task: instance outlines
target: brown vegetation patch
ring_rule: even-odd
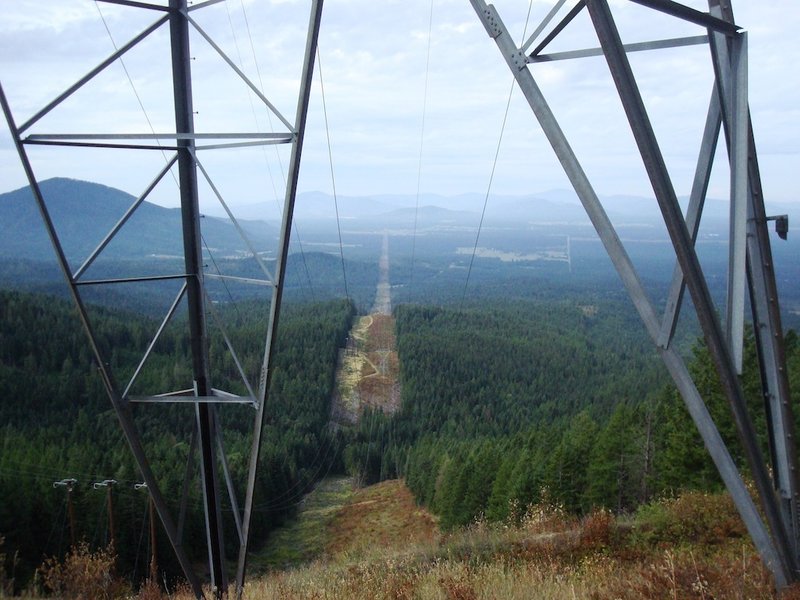
[[[127,582],[115,574],[116,557],[112,546],[92,551],[87,542],[83,541],[69,551],[62,561],[54,557],[47,558],[38,569],[38,574],[45,589],[59,598],[75,600],[125,597],[130,591]]]
[[[379,408],[384,412],[390,414],[398,410],[400,402],[400,389],[398,381],[399,373],[399,362],[396,350],[395,321],[391,315],[373,314],[371,322],[366,333],[364,348],[366,355],[366,362],[371,366],[372,370],[367,369],[365,365],[362,371],[363,376],[357,387],[363,407]]]
[[[355,424],[365,408],[378,408],[389,415],[396,412],[400,406],[399,362],[395,348],[396,340],[394,331],[395,321],[391,315],[375,314],[358,318],[350,334],[351,341],[341,354],[337,371],[336,391],[332,400],[331,421],[341,424]]]
[[[398,548],[423,542],[430,543],[438,539],[438,531],[434,518],[425,510],[417,506],[411,493],[400,480],[391,480],[356,491],[350,502],[342,508],[329,527],[329,543],[327,549],[329,555],[370,553],[377,549]]]
[[[384,350],[394,350],[396,346],[395,327],[395,319],[391,315],[373,314],[371,317],[371,322],[368,327],[368,331],[364,350],[369,353]]]

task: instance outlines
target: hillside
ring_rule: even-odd
[[[53,178],[41,182],[40,187],[55,227],[61,239],[64,250],[71,263],[76,266],[92,251],[136,200],[134,196],[117,189],[94,183],[63,178]],[[182,256],[181,217],[179,208],[166,208],[144,201],[105,251],[104,257],[118,259],[140,259],[146,257],[169,257]],[[53,252],[30,188],[25,187],[0,195],[0,257],[41,260],[53,258]],[[231,220],[209,216],[202,221],[202,229],[206,244],[218,256],[238,256],[247,250]],[[273,251],[277,245],[277,229],[265,223],[243,222],[243,226],[258,251]]]
[[[146,494],[133,486],[142,479],[122,438],[119,426],[90,357],[77,319],[67,303],[51,297],[0,291],[0,538],[5,538],[0,553],[8,556],[9,563],[0,563],[0,580],[8,573],[16,579],[16,592],[30,584],[34,571],[46,556],[62,556],[69,549],[64,488],[54,489],[53,482],[70,477],[78,480],[73,495],[77,540],[85,539],[93,551],[109,541],[105,494],[94,490],[92,483],[113,478],[119,571],[137,583],[143,574],[147,548],[137,543],[146,529]],[[352,305],[345,301],[285,306],[277,341],[276,373],[272,381],[269,419],[265,426],[261,457],[263,469],[257,488],[257,517],[253,522],[253,539],[260,540],[295,511],[296,503],[325,473],[340,471],[341,437],[327,428],[337,349],[343,344],[352,316]],[[138,406],[131,409],[156,477],[173,500],[180,487],[190,447],[193,414],[181,405],[153,407]],[[163,333],[139,379],[143,390],[177,389],[192,379],[180,317]],[[113,347],[110,366],[116,374],[140,357],[131,353],[130,342],[147,342],[158,321],[120,310],[96,309],[95,329],[101,340]],[[249,373],[260,367],[261,341],[252,336],[265,307],[254,302],[218,308],[229,325],[228,333]],[[252,408],[228,406],[220,415],[231,472],[237,485],[244,481],[251,440]],[[191,486],[185,530],[186,545],[193,560],[203,560],[203,509],[199,486]],[[160,565],[168,579],[180,572],[165,536],[158,534]],[[232,371],[216,360],[212,375],[220,388],[238,390]],[[210,332],[210,355],[219,356],[224,342],[219,333]],[[233,530],[232,514],[226,507],[229,531]]]
[[[622,389],[634,390],[624,377],[575,392],[574,401],[531,406],[531,390],[549,388],[562,399],[574,385],[548,375],[567,372],[569,366],[582,365],[581,380],[601,382],[600,373],[635,373],[640,379],[650,360],[640,354],[637,336],[620,338],[626,318],[606,305],[511,303],[484,310],[408,306],[398,312],[398,341],[404,385],[404,405],[393,415],[366,409],[354,431],[335,438],[327,432],[336,348],[344,344],[351,308],[339,305],[299,307],[286,314],[282,375],[274,381],[283,395],[269,424],[258,522],[273,533],[253,558],[248,598],[530,598],[534,588],[545,598],[726,598],[739,589],[752,598],[774,598],[770,582],[725,496],[691,491],[674,501],[670,491],[686,487],[706,490],[720,485],[701,446],[688,435],[693,429],[668,387],[646,402],[613,403]],[[19,498],[21,504],[3,505],[0,515],[30,524],[33,493],[49,498],[41,524],[30,542],[47,538],[45,529],[57,527],[59,500],[50,487],[57,472],[99,473],[125,457],[117,448],[111,455],[95,444],[74,445],[88,438],[116,439],[107,414],[93,422],[103,403],[97,398],[97,407],[66,405],[50,429],[40,424],[32,437],[26,406],[8,403],[0,470],[5,497]],[[46,339],[70,340],[74,333],[51,334],[69,326],[57,303],[11,294],[3,312],[8,385],[25,380],[24,369],[38,363],[54,373],[42,381],[41,402],[47,397],[46,385],[87,385],[68,376],[75,368],[59,361]],[[318,477],[342,472],[342,463],[363,481],[404,476],[408,486],[394,479],[354,491],[344,476],[304,494]],[[136,529],[136,497],[126,499],[125,572],[130,572]],[[152,435],[163,451],[163,464],[183,464],[185,444],[174,447],[153,423]],[[33,319],[50,324],[37,339],[17,342],[14,324]],[[84,531],[98,518],[101,496],[82,498]],[[516,376],[547,358],[540,383]],[[796,378],[800,356],[796,336],[789,335],[790,365]],[[128,314],[126,326],[110,311],[107,326],[121,334],[136,323]],[[709,366],[699,349],[692,368],[701,379]],[[10,552],[21,539],[13,526],[3,551]],[[717,417],[727,412],[712,390],[709,399]],[[592,347],[584,343],[588,332],[612,345]],[[366,335],[362,343],[367,353],[377,350],[378,339]],[[649,446],[659,461],[650,466],[641,460]],[[643,435],[649,417],[657,424],[651,440]],[[132,476],[127,465],[114,474],[130,484]],[[315,406],[306,405],[306,391],[315,387]],[[275,531],[299,507],[300,518]],[[232,454],[241,453],[239,436],[232,438]],[[324,349],[309,345],[323,331]],[[624,516],[614,517],[597,506],[606,506]],[[721,417],[724,436],[735,435]],[[489,403],[476,404],[476,392]],[[747,370],[746,382],[758,375]],[[21,395],[10,389],[4,398]]]
[[[274,553],[286,555],[307,542],[312,529],[316,546],[301,560],[289,562],[265,574],[251,573],[243,597],[250,600],[302,600],[319,598],[349,600],[403,599],[504,600],[646,599],[777,598],[768,574],[761,564],[727,495],[694,493],[644,506],[631,518],[616,518],[600,510],[581,519],[568,515],[558,506],[545,503],[530,507],[521,518],[493,526],[480,520],[464,530],[442,535],[430,515],[415,505],[402,481],[389,481],[353,491],[347,481],[335,480],[339,494],[312,492],[294,524],[280,531],[271,544]],[[779,596],[785,600],[798,598],[799,588]]]
[[[457,532],[442,534],[429,514],[415,506],[402,481],[394,480],[354,491],[347,479],[337,478],[325,481],[307,497],[296,519],[276,532],[268,548],[273,557],[283,556],[283,563],[262,572],[264,554],[253,558],[243,597],[247,600],[524,600],[646,600],[734,598],[796,600],[800,597],[800,586],[776,594],[769,575],[757,557],[728,495],[693,492],[645,505],[630,517],[613,517],[609,512],[595,511],[581,519],[570,515],[554,503],[538,503],[514,518],[494,526],[480,520]],[[84,567],[80,577],[85,590],[91,586],[99,592],[121,584],[104,578],[105,555],[74,554],[72,568]],[[181,585],[167,595],[150,583],[135,596],[141,600],[161,599],[192,600],[193,596]],[[297,556],[298,545],[307,549],[305,555]]]
[[[417,506],[411,493],[401,481],[393,480],[363,488],[356,488],[351,477],[333,476],[323,480],[302,500],[297,515],[273,533],[265,546],[254,554],[249,563],[252,578],[257,579],[265,573],[297,568],[320,561],[340,564],[370,557],[377,548],[402,550],[408,547],[437,541],[440,536],[435,520],[425,509]]]
[[[685,597],[688,589],[725,597],[734,584],[729,574],[741,564],[742,586],[753,597],[772,597],[767,577],[721,497],[704,493],[720,489],[720,482],[675,391],[667,386],[662,367],[628,306],[600,293],[585,298],[573,292],[560,299],[499,299],[448,306],[402,305],[391,315],[355,316],[350,302],[307,303],[289,308],[282,323],[274,399],[267,427],[255,522],[258,529],[251,572],[273,574],[253,581],[253,597],[313,597],[528,598],[526,590],[543,585],[544,597]],[[61,554],[65,546],[51,539],[64,512],[63,494],[52,493],[52,481],[74,471],[85,481],[110,473],[131,488],[135,476],[97,382],[79,372],[89,360],[80,353],[77,328],[62,302],[14,293],[0,296],[3,301],[1,385],[7,399],[25,397],[25,402],[0,403],[5,423],[0,483],[12,502],[0,507],[0,533],[6,534],[6,553],[22,547],[28,576],[43,539],[48,553]],[[158,420],[141,412],[141,418],[170,480],[177,481],[187,450],[185,424],[176,413]],[[142,499],[128,490],[123,493],[121,571],[140,581],[139,554],[133,542],[145,523],[136,513]],[[707,355],[697,345],[691,365],[726,441],[735,437],[728,410],[716,387]],[[185,348],[170,329],[154,355],[153,384],[178,378]],[[137,315],[102,309],[101,328],[117,339],[143,340],[153,321]],[[344,390],[332,371],[342,353],[353,359],[351,391],[358,401],[346,420],[329,408],[334,387]],[[93,549],[104,543],[101,497],[88,492],[81,497],[80,527]],[[234,338],[248,339],[263,305],[225,301],[218,306],[232,321]],[[235,418],[227,442],[234,472],[240,475],[248,438]],[[748,338],[744,379],[754,415],[759,407],[752,336]],[[786,346],[794,383],[800,372],[800,346],[790,333]],[[198,553],[202,548],[202,532],[194,525],[187,542]],[[667,499],[685,489],[689,504]],[[339,272],[336,257],[328,256],[328,273]],[[627,595],[624,581],[633,581],[637,595]],[[195,493],[192,504],[193,519],[202,505]],[[379,485],[352,490],[350,482]],[[707,523],[705,511],[724,520]],[[174,423],[183,435],[169,436]],[[177,575],[174,563],[164,570]]]

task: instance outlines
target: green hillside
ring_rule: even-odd
[[[4,537],[3,553],[18,560],[15,570],[17,585],[25,585],[45,556],[64,554],[69,544],[63,489],[54,489],[53,482],[71,476],[78,480],[74,496],[78,538],[97,548],[108,542],[105,494],[92,489],[92,482],[115,478],[116,518],[120,572],[135,580],[145,574],[146,550],[138,543],[145,530],[146,494],[133,489],[140,478],[91,359],[79,325],[68,304],[52,297],[0,291],[0,470],[0,536]],[[261,458],[263,468],[256,494],[253,539],[257,541],[294,511],[299,499],[327,472],[337,470],[342,439],[327,427],[337,353],[351,324],[352,306],[344,301],[286,307],[279,332],[278,353]],[[194,416],[192,406],[134,406],[134,416],[154,470],[174,512],[177,508]],[[187,346],[179,319],[162,336],[142,376],[142,389],[179,389],[177,382],[192,381]],[[146,342],[159,322],[130,313],[97,308],[95,329],[110,347],[128,347],[137,340]],[[221,412],[225,446],[234,480],[243,486],[249,454],[252,408],[228,407]],[[243,366],[257,371],[263,342],[251,334],[267,307],[253,303],[241,303],[221,308],[232,342],[251,357]],[[198,487],[191,487],[185,544],[193,560],[202,560],[205,546],[202,501]],[[160,540],[160,562],[170,580],[179,573],[165,538]],[[220,388],[237,391],[231,364],[216,379]],[[117,350],[110,351],[112,370],[122,371],[132,356]],[[228,531],[235,532],[227,496],[222,500]],[[211,357],[220,353],[223,341],[218,334],[211,334]],[[227,549],[234,555],[238,545],[230,535]]]

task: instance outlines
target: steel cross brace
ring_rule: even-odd
[[[295,120],[297,136],[291,152],[279,245],[279,252],[272,295],[271,309],[258,393],[260,398],[255,417],[242,524],[242,533],[237,565],[236,588],[237,597],[241,598],[243,592],[255,491],[263,428],[269,394],[269,388],[273,373],[273,361],[275,353],[275,342],[280,312],[294,209],[310,94],[322,15],[323,0],[312,0],[299,96]]]
[[[54,249],[59,267],[67,282],[71,297],[75,305],[105,389],[117,416],[127,443],[139,468],[171,545],[188,581],[197,597],[202,597],[202,588],[183,546],[163,495],[148,460],[128,402],[124,399],[101,351],[78,285],[72,276],[70,266],[66,258],[29,158],[22,142],[20,131],[17,127],[4,91],[0,84],[0,101],[3,111],[35,201]]]
[[[746,144],[748,176],[747,221],[747,271],[751,305],[767,420],[771,456],[774,473],[774,486],[779,499],[786,528],[790,531],[795,557],[800,557],[800,534],[799,530],[800,482],[798,476],[794,421],[788,378],[776,280],[770,244],[758,161],[749,110],[740,108],[739,122],[746,120]],[[726,65],[730,64],[729,45],[723,37],[714,34],[711,38],[712,57],[720,92],[725,98],[724,106],[733,97]],[[709,0],[710,13],[727,21],[734,22],[732,8],[728,0]],[[734,120],[725,107],[726,140],[730,146],[729,122]]]
[[[587,0],[586,4],[611,70],[677,254],[680,273],[673,284],[674,306],[661,324],[628,255],[571,147],[528,68],[520,63],[521,50],[517,47],[494,7],[481,0],[469,0],[489,35],[493,38],[555,152],[603,243],[649,334],[656,345],[759,552],[781,588],[798,580],[797,559],[785,518],[786,511],[781,511],[764,461],[758,448],[731,352],[735,347],[736,327],[729,326],[727,340],[716,316],[704,276],[693,247],[694,236],[682,215],[673,189],[612,17],[604,0]],[[678,308],[684,279],[687,283],[713,360],[732,408],[734,416],[770,527],[766,527],[682,359],[669,344],[674,326],[674,313]],[[690,227],[694,230],[701,212],[713,148],[724,111],[716,94],[712,98],[694,185]],[[732,195],[737,213],[734,217],[741,241],[742,188],[748,180],[740,174],[743,162],[740,152],[732,153]],[[694,11],[689,19],[708,27],[710,36],[719,32],[742,39],[738,27],[717,17]],[[743,42],[739,42],[739,61],[728,69],[741,79],[746,62]],[[650,2],[659,10],[681,12],[673,2]],[[739,78],[737,104],[741,110],[744,86]],[[751,271],[760,270],[752,259],[747,262]],[[791,406],[785,403],[780,408],[790,413]],[[738,141],[743,132],[739,118]],[[773,294],[772,299],[777,309],[777,298]],[[776,361],[783,358],[772,353]]]

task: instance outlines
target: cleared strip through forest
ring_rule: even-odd
[[[331,412],[331,422],[337,425],[354,425],[365,408],[381,408],[387,415],[396,412],[400,405],[399,366],[396,348],[395,320],[391,313],[391,289],[389,278],[388,235],[384,233],[380,265],[380,275],[372,313],[358,318],[351,329],[346,346],[340,353],[337,370],[336,383]]]

